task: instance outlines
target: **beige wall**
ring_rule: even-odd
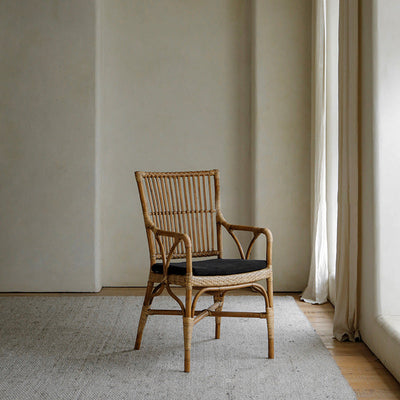
[[[398,240],[400,236],[400,217],[398,204],[400,193],[398,174],[400,163],[398,155],[400,150],[400,140],[399,136],[400,120],[396,107],[400,102],[399,91],[400,82],[399,75],[400,58],[396,48],[400,35],[398,17],[400,13],[400,3],[395,0],[362,0],[362,19],[361,100],[361,191],[360,282],[361,307],[360,312],[360,329],[363,340],[399,381],[400,379],[400,311],[398,253]]]
[[[100,82],[102,95],[100,133],[100,169],[101,257],[103,285],[145,285],[148,273],[148,254],[143,222],[133,170],[183,170],[220,168],[222,177],[222,207],[227,218],[238,223],[250,223],[251,194],[250,189],[250,144],[249,140],[250,110],[250,78],[249,17],[248,2],[227,0],[221,1],[180,1],[171,0],[162,2],[124,1],[99,1],[102,48]]]
[[[269,226],[274,236],[274,285],[277,290],[300,291],[306,287],[310,262],[310,149],[311,66],[311,1],[273,1],[255,0],[253,9],[254,23],[254,44],[253,53],[254,65],[253,100],[254,168],[255,224]],[[259,247],[257,255],[261,255]]]
[[[375,90],[375,105],[374,109],[377,158],[377,167],[376,171],[378,200],[377,216],[380,251],[379,256],[382,310],[384,314],[400,315],[400,279],[399,256],[400,222],[400,181],[399,177],[400,165],[400,117],[399,113],[400,95],[400,53],[397,48],[400,40],[400,28],[399,24],[400,10],[400,2],[395,0],[385,0],[385,2],[376,1],[375,62],[374,68]]]
[[[302,290],[307,280],[309,261],[310,216],[309,211],[310,189],[309,117],[310,99],[310,27],[311,10],[309,1],[255,1],[256,13],[251,16],[250,1],[173,1],[163,2],[121,1],[111,2],[99,1],[101,48],[100,82],[102,97],[100,113],[100,216],[101,260],[103,285],[144,285],[147,277],[148,256],[136,186],[132,174],[133,170],[178,170],[208,168],[220,168],[222,176],[222,206],[228,221],[271,226],[275,236],[274,260],[276,289],[281,290]],[[256,97],[250,97],[252,75],[251,60],[251,29],[257,30],[255,65]],[[255,99],[257,112],[257,127],[253,137],[251,131],[250,109]],[[254,166],[256,174],[255,191],[251,181]]]
[[[71,1],[27,1],[1,0],[0,5],[0,163],[1,167],[0,182],[0,291],[31,291],[96,290],[94,261],[94,172],[95,106],[94,102],[95,64],[95,8],[93,2]]]
[[[102,285],[145,285],[148,268],[147,248],[133,171],[137,169],[177,170],[207,168],[220,168],[222,177],[222,206],[227,219],[235,223],[268,225],[275,234],[274,262],[276,290],[302,290],[307,279],[309,260],[309,183],[310,31],[311,8],[309,0],[261,1],[228,0],[214,1],[112,1],[7,1],[1,2],[2,61],[0,71],[3,99],[1,103],[1,162],[5,172],[1,177],[1,222],[9,228],[1,233],[0,290],[96,290]],[[237,254],[228,246],[226,256]],[[257,41],[251,40],[257,30]]]

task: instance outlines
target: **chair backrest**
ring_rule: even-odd
[[[192,242],[192,257],[216,256],[220,254],[220,242],[217,238],[217,216],[220,212],[219,183],[219,170],[210,170],[208,171],[166,172],[145,172],[139,171],[135,172],[146,228],[151,261],[162,258],[160,248],[156,245],[152,231],[154,227],[164,230],[189,234]],[[172,258],[184,258],[186,253],[182,242],[177,248]],[[161,237],[162,243],[165,249],[171,249],[173,242],[173,238]]]

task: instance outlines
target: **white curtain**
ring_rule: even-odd
[[[326,176],[326,145],[327,141],[326,118],[326,16],[326,0],[313,0],[313,33],[312,37],[313,45],[312,84],[312,146],[313,160],[312,211],[313,215],[312,226],[312,251],[308,285],[301,297],[303,301],[320,304],[327,301],[328,293],[328,248],[327,225]]]
[[[339,340],[355,340],[359,337],[358,322],[358,189],[358,69],[358,0],[340,0],[339,31],[339,180],[338,213],[337,259],[336,274],[336,300],[334,320],[334,336]]]
[[[338,32],[339,10],[339,0],[328,0],[326,3],[326,58],[327,62],[326,85],[327,97],[326,104],[327,114],[326,118],[327,130],[326,152],[327,162],[326,184],[327,208],[327,229],[328,251],[328,263],[329,283],[328,298],[331,303],[335,305],[335,286],[336,264],[337,232],[337,211],[338,189]]]
[[[313,0],[313,53],[312,76],[312,150],[313,158],[312,169],[313,173],[312,182],[312,253],[308,284],[302,296],[302,300],[316,304],[324,303],[329,299],[333,304],[335,300],[336,247],[337,225],[338,162],[338,34],[339,0]]]

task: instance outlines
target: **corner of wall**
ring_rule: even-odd
[[[102,44],[102,33],[101,24],[102,20],[101,5],[101,0],[96,0],[95,3],[95,59],[95,144],[95,163],[94,167],[95,185],[95,193],[94,238],[94,258],[95,262],[94,269],[94,283],[96,291],[100,291],[102,287],[101,274],[101,200],[100,196],[101,174],[100,168],[101,166],[100,158],[101,132],[101,85],[100,78],[103,65],[102,61],[103,57]]]

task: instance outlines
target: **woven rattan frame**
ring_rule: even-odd
[[[274,358],[273,294],[272,271],[272,233],[266,228],[261,228],[230,224],[224,219],[220,206],[220,182],[218,170],[202,171],[168,172],[135,172],[142,207],[150,257],[150,272],[139,323],[135,345],[136,351],[140,348],[143,332],[148,315],[181,315],[183,319],[185,356],[184,367],[185,372],[190,372],[190,354],[193,326],[206,316],[214,316],[216,321],[215,338],[219,339],[221,317],[266,318],[268,335],[268,358]],[[218,276],[194,276],[192,270],[192,258],[216,256],[221,259],[223,254],[222,241],[222,227],[230,234],[237,246],[241,259],[248,259],[256,239],[262,235],[266,237],[266,268],[256,271],[246,273]],[[265,312],[238,312],[222,311],[225,294],[229,291],[250,286],[265,298]],[[180,310],[151,309],[153,298],[161,294],[164,288],[180,306]],[[168,275],[168,269],[171,259],[184,258],[186,262],[186,275]],[[195,310],[198,298],[206,292],[213,294],[214,302],[209,308],[199,311]],[[246,252],[244,251],[235,231],[250,231],[253,235]],[[171,284],[185,287],[185,300],[183,301],[172,291]],[[160,258],[163,264],[163,274],[158,274],[151,272],[151,266]],[[257,282],[266,278],[266,289]],[[198,292],[193,296],[195,288]]]

